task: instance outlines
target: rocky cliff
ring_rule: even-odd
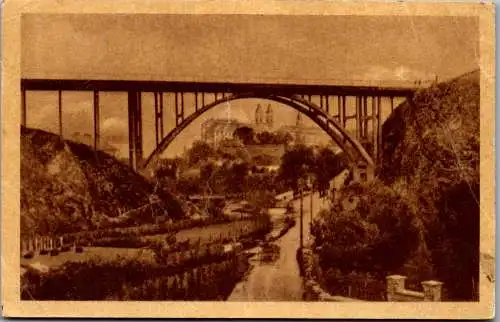
[[[174,197],[162,191],[156,191],[154,185],[125,165],[106,153],[94,150],[86,145],[66,140],[54,134],[35,129],[21,128],[21,234],[58,234],[115,225],[134,225],[153,221],[155,216],[165,214],[174,219],[183,215],[180,205]]]

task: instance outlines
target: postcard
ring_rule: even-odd
[[[6,1],[3,12],[2,125],[2,300],[4,317],[261,318],[491,318],[494,314],[495,260],[494,104],[495,68],[494,8],[492,3],[279,1],[66,1]]]

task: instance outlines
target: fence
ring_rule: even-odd
[[[244,274],[248,266],[245,255],[235,250],[222,256],[211,256],[208,263],[200,263],[196,266],[183,263],[179,266],[164,265],[133,260],[124,261],[120,260],[97,262],[69,263],[62,267],[42,273],[35,270],[30,270],[23,275],[21,281],[21,299],[26,300],[223,300],[228,296],[234,286]]]
[[[63,247],[65,242],[62,236],[58,237],[42,236],[35,236],[21,241],[21,254],[29,252],[38,252],[42,250],[51,250],[55,248]]]
[[[134,227],[117,228],[103,229],[59,236],[40,236],[34,235],[21,239],[21,255],[32,253],[35,255],[43,251],[48,251],[62,247],[66,245],[80,244],[86,246],[115,247],[122,247],[131,248],[144,247],[159,240],[164,240],[168,238],[167,234],[174,234],[180,231],[199,227],[203,228],[218,224],[242,223],[241,227],[235,227],[227,231],[211,234],[205,242],[211,243],[223,240],[227,242],[231,240],[239,239],[256,232],[262,231],[268,228],[269,222],[267,217],[263,215],[258,215],[251,219],[245,218],[237,218],[230,220],[225,219],[193,220],[189,219],[156,225],[151,224]]]

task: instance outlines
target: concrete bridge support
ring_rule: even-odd
[[[129,163],[132,168],[137,169],[142,168],[143,156],[142,124],[142,114],[141,97],[141,93],[137,91],[128,91],[128,113],[129,135]]]

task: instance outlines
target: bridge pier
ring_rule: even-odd
[[[137,91],[128,91],[128,112],[129,134],[129,164],[133,169],[138,170],[142,165],[143,158],[142,131],[142,115],[141,96],[141,92]]]
[[[93,103],[94,131],[94,149],[97,150],[99,149],[100,139],[100,114],[99,95],[99,91],[95,90],[93,92]],[[61,132],[62,130],[62,124],[61,126]]]

